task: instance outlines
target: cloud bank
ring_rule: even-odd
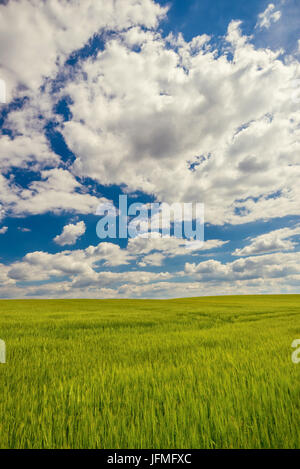
[[[278,218],[300,216],[299,160],[300,142],[300,109],[295,94],[295,83],[300,77],[299,54],[289,55],[282,50],[256,46],[252,36],[244,35],[242,21],[232,20],[223,38],[219,39],[202,34],[187,42],[181,34],[164,34],[162,27],[169,11],[152,0],[83,0],[11,0],[0,7],[0,76],[7,85],[7,104],[3,107],[0,146],[0,219],[5,223],[0,232],[6,234],[6,219],[46,214],[83,216],[93,214],[100,203],[110,202],[99,192],[91,190],[91,183],[110,188],[115,185],[132,196],[141,193],[160,202],[200,202],[205,204],[206,223],[216,227],[237,226]],[[160,297],[243,292],[299,291],[299,224],[274,230],[250,238],[232,251],[228,239],[209,238],[201,249],[196,244],[188,253],[181,241],[176,239],[130,240],[127,247],[105,242],[95,246],[50,254],[45,251],[28,252],[21,260],[0,264],[1,292],[2,297],[23,296],[95,297],[154,296]],[[58,246],[72,246],[86,231],[84,220],[74,224],[70,223],[53,239]],[[256,30],[275,28],[285,11],[270,4],[258,17]],[[222,250],[223,256],[229,252],[240,259],[218,258]],[[28,178],[20,184],[17,169]],[[65,113],[56,111],[63,105]],[[44,282],[41,287],[32,282]]]

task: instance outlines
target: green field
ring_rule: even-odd
[[[300,337],[300,296],[247,296],[162,300],[0,300],[0,336],[7,344],[7,364],[0,364],[0,448],[7,448],[294,448],[300,448],[300,366],[292,363],[292,341]]]

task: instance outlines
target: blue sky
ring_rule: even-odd
[[[162,5],[170,5],[170,11],[164,29],[168,31],[182,32],[187,40],[190,40],[200,32],[217,36],[223,36],[226,32],[228,25],[232,19],[236,19],[243,20],[246,27],[249,30],[253,29],[257,21],[257,15],[269,4],[260,0],[256,0],[249,2],[234,0],[217,0],[212,2],[208,1],[184,1],[176,0],[172,2],[162,0],[158,3]]]
[[[0,106],[0,298],[43,297],[150,298],[253,293],[300,293],[300,210],[299,197],[300,103],[300,57],[299,4],[296,0],[264,1],[151,0],[91,1],[45,2],[34,0],[11,0],[0,4],[0,77],[7,93]],[[129,203],[205,203],[205,244],[188,252],[182,239],[160,239],[100,240],[96,235],[97,207],[102,202],[118,206],[118,197],[127,193]]]

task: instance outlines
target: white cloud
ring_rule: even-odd
[[[292,97],[292,86],[300,71],[299,56],[282,56],[283,52],[254,47],[250,37],[243,35],[241,21],[232,21],[228,27],[226,48],[215,51],[207,35],[197,36],[187,43],[182,35],[163,37],[157,25],[166,12],[152,0],[96,0],[54,0],[42,2],[35,0],[10,0],[6,5],[0,4],[0,43],[11,47],[0,47],[0,76],[6,81],[9,99],[27,95],[28,99],[22,108],[8,113],[3,126],[11,131],[13,137],[3,134],[0,143],[0,217],[69,212],[81,214],[94,213],[101,200],[90,193],[84,182],[85,176],[104,185],[125,185],[127,192],[143,191],[163,202],[205,202],[206,222],[217,225],[240,224],[289,215],[300,215],[299,161],[300,139],[300,108]],[[297,228],[277,230],[249,240],[249,244],[233,253],[244,258],[225,263],[212,258],[200,262],[203,252],[206,258],[211,250],[220,248],[228,242],[216,239],[188,244],[175,238],[130,239],[127,248],[105,242],[83,249],[50,254],[46,252],[31,252],[18,262],[0,266],[0,296],[87,297],[193,296],[220,293],[270,293],[300,291],[299,253],[295,252]],[[62,135],[75,157],[74,163],[64,162],[53,152],[45,135],[45,127],[50,121]],[[63,65],[71,53],[84,46],[96,33],[115,32],[103,35],[104,48],[93,57],[79,59],[76,68]],[[53,106],[64,96],[70,96],[72,118],[67,122],[53,113]],[[271,4],[259,17],[258,26],[265,29],[279,20],[281,13]],[[10,171],[14,167],[34,171],[36,177],[23,189]],[[85,227],[70,224],[56,240],[60,243],[74,242]],[[185,271],[159,271],[166,261],[175,258],[176,264],[185,263]],[[61,71],[66,77],[53,94],[51,82]],[[42,286],[32,286],[32,282],[45,282]]]
[[[75,9],[75,0],[37,4],[35,0],[20,0],[25,12],[21,20],[21,8],[16,8],[17,2],[13,0],[0,8],[7,22],[3,33],[8,43],[13,30],[16,37],[19,30],[29,54],[33,54],[29,61],[37,65],[25,71],[19,58],[19,49],[12,47],[9,68],[14,71],[19,83],[26,83],[33,90],[25,107],[8,115],[5,124],[16,136],[12,141],[5,135],[1,140],[0,164],[6,172],[12,164],[21,167],[33,166],[36,172],[52,166],[51,172],[58,166],[57,156],[49,149],[44,133],[45,120],[53,118],[52,107],[62,96],[69,95],[73,102],[70,106],[73,118],[65,124],[55,115],[58,126],[75,157],[74,163],[67,170],[79,178],[87,176],[103,184],[125,184],[128,191],[140,190],[156,196],[158,200],[168,202],[196,201],[205,203],[207,222],[220,225],[226,223],[241,224],[277,215],[299,215],[299,167],[297,158],[300,148],[300,108],[291,98],[293,81],[299,70],[299,63],[295,58],[284,61],[278,59],[282,51],[274,52],[266,48],[256,49],[241,31],[241,21],[231,21],[226,39],[234,59],[229,60],[225,52],[213,50],[207,35],[198,36],[186,43],[182,36],[163,38],[156,28],[166,11],[150,0],[139,2],[125,0],[114,3],[88,0]],[[105,36],[105,48],[94,57],[79,61],[78,66],[72,70],[72,80],[67,80],[53,96],[47,83],[43,94],[37,90],[35,83],[43,83],[43,76],[54,76],[70,51],[80,47],[96,32],[112,28],[116,34]],[[84,205],[82,214],[91,208],[91,196],[73,191],[63,194],[64,210],[73,210],[73,205]],[[16,198],[14,213],[39,213],[25,195],[14,189],[11,194]],[[46,203],[43,184],[34,184],[37,206],[47,205],[47,210],[60,211],[59,196]],[[41,23],[48,33],[30,47],[30,41],[38,34]],[[39,48],[47,49],[43,40],[51,42],[46,61]],[[23,30],[24,17],[28,19],[32,30]],[[80,24],[78,32],[74,30],[73,24]],[[140,53],[136,52],[135,45],[140,46]]]
[[[22,216],[30,214],[36,215],[51,212],[55,213],[70,212],[84,214],[89,214],[94,213],[99,203],[109,202],[105,198],[100,199],[87,193],[83,185],[68,171],[60,168],[58,169],[45,170],[41,172],[41,180],[34,181],[29,184],[28,188],[24,189],[14,183],[14,178],[8,179],[0,174],[0,197],[2,205],[2,209],[7,215]]]
[[[115,0],[114,2],[105,0],[85,0],[81,2],[74,0],[53,0],[49,1],[31,0],[11,0],[5,5],[0,3],[0,43],[9,46],[1,47],[0,52],[0,75],[6,82],[9,96],[12,97],[22,93],[21,87],[37,92],[46,77],[54,78],[58,71],[72,51],[79,49],[84,46],[93,35],[108,30],[117,31],[138,24],[151,28],[156,26],[159,18],[165,15],[166,10],[150,0],[139,2],[135,0]]]
[[[134,281],[136,283],[142,283],[147,277],[151,280],[155,279],[157,274],[153,276],[151,272],[144,272],[142,276],[140,271],[127,271],[120,275],[116,275],[103,271],[103,268],[124,266],[130,264],[129,270],[135,267],[137,262],[140,267],[151,266],[160,266],[165,258],[181,256],[202,250],[200,246],[193,246],[194,250],[190,253],[185,247],[185,242],[176,238],[156,239],[135,238],[129,240],[128,248],[122,249],[119,245],[103,241],[96,246],[90,246],[83,250],[64,251],[54,254],[43,252],[35,252],[29,253],[20,261],[12,264],[9,271],[9,277],[19,281],[46,281],[51,278],[68,275],[74,278],[75,285],[82,284],[88,285],[101,282],[105,279],[112,280]],[[64,228],[63,233],[57,237],[62,242],[74,240],[78,233],[84,227],[71,224]],[[209,240],[207,248],[213,248],[224,243],[214,239],[210,245]]]
[[[69,224],[65,226],[64,227],[62,233],[54,238],[55,243],[61,245],[59,246],[71,245],[75,244],[78,239],[84,234],[86,230],[86,226],[84,222],[82,221],[75,224]]]
[[[48,280],[52,277],[59,277],[68,275],[71,277],[81,276],[88,283],[99,276],[95,270],[101,267],[113,267],[128,264],[134,257],[128,253],[125,249],[121,249],[118,245],[110,243],[103,242],[96,246],[90,246],[83,250],[63,251],[55,254],[39,251],[26,254],[22,261],[16,262],[11,264],[9,272],[9,276],[16,280],[33,281],[44,280]]]
[[[275,5],[271,3],[270,3],[264,12],[260,13],[258,17],[257,27],[269,29],[272,23],[274,23],[278,22],[281,17],[281,11],[277,10],[278,11],[274,11],[275,9]]]
[[[154,266],[161,266],[165,258],[165,257],[162,253],[157,252],[153,253],[143,257],[142,261],[138,264],[143,267],[147,265]]]
[[[32,170],[48,165],[56,165],[59,161],[59,157],[50,150],[47,142],[45,136],[39,134],[35,135],[27,136],[24,135],[18,136],[13,140],[7,136],[1,136],[0,145],[0,167],[2,171],[10,168],[11,167],[25,168],[30,163]]]
[[[189,275],[195,275],[197,279],[206,282],[231,282],[255,280],[262,282],[266,279],[278,279],[300,274],[299,259],[300,261],[300,252],[294,253],[281,253],[264,255],[253,257],[241,258],[232,262],[224,263],[212,259],[198,264],[194,263],[185,263],[185,272]]]
[[[40,296],[45,297],[93,297],[98,298],[115,297],[119,298],[128,297],[174,297],[223,294],[295,293],[299,290],[300,282],[300,252],[271,254],[238,259],[232,262],[222,263],[213,259],[196,263],[186,263],[184,272],[180,271],[170,272],[149,272],[129,267],[123,272],[108,271],[102,267],[112,265],[111,260],[115,257],[119,262],[122,255],[124,264],[132,259],[125,250],[121,250],[119,246],[102,243],[96,247],[91,246],[84,250],[66,251],[52,255],[41,251],[27,254],[22,261],[13,263],[8,266],[0,265],[0,297]],[[43,286],[20,286],[19,282],[36,282],[44,282]],[[61,277],[66,277],[66,281],[60,281]]]
[[[7,172],[11,167],[15,167],[25,169],[29,167],[31,171],[38,171],[47,167],[54,167],[60,165],[60,157],[52,151],[45,135],[44,127],[48,120],[54,119],[52,110],[53,104],[52,98],[49,94],[47,88],[45,92],[36,91],[30,95],[30,99],[24,102],[23,106],[19,109],[12,110],[7,114],[2,127],[10,130],[11,136],[2,134],[0,141],[0,167],[3,172]]]
[[[300,235],[300,226],[294,228],[286,228],[275,230],[252,239],[250,244],[241,249],[236,249],[233,255],[238,256],[245,256],[261,254],[272,252],[281,251],[286,251],[293,250],[297,244],[297,243],[289,239],[295,236]]]
[[[132,258],[125,250],[116,245],[109,243],[102,243],[95,247],[91,246],[84,250],[65,251],[55,254],[49,254],[45,252],[35,252],[27,254],[22,261],[13,263],[9,266],[2,267],[7,284],[14,288],[14,297],[23,289],[17,286],[17,282],[31,282],[42,281],[46,283],[42,288],[43,296],[56,295],[68,296],[72,291],[76,298],[77,292],[92,292],[97,297],[101,296],[102,288],[108,289],[116,294],[119,288],[126,283],[133,285],[143,285],[159,281],[164,281],[169,279],[173,276],[167,272],[156,273],[152,272],[129,270],[122,272],[113,272],[102,269],[128,263]],[[25,288],[29,292],[41,289],[29,286]],[[61,281],[60,277],[68,277],[67,281]]]
[[[81,69],[86,79],[82,80],[80,75],[63,90],[74,100],[71,109],[74,118],[63,125],[62,132],[76,159],[71,169],[74,174],[91,177],[105,184],[126,184],[129,191],[140,190],[156,196],[158,200],[168,202],[196,201],[205,203],[207,221],[213,224],[242,223],[273,217],[274,213],[299,214],[299,168],[298,163],[300,110],[291,99],[291,84],[299,65],[295,60],[285,63],[278,58],[282,51],[274,52],[268,49],[256,49],[241,32],[241,22],[233,22],[229,25],[227,39],[233,55],[232,61],[210,49],[206,36],[195,52],[192,43],[180,42],[180,47],[173,49],[168,46],[168,41],[155,32],[149,32],[143,38],[140,52],[131,49],[127,32],[107,40],[105,50],[98,53],[97,57],[81,62]],[[273,205],[272,193],[281,192]],[[193,172],[189,168],[190,164],[195,164]]]
[[[203,252],[207,252],[214,249],[218,249],[229,242],[215,239],[204,241],[206,242],[198,241],[188,241],[174,237],[167,237],[165,238],[158,234],[154,236],[149,238],[142,237],[130,238],[128,244],[127,249],[128,253],[138,259],[140,267],[144,267],[147,265],[158,266],[162,265],[164,261],[171,258],[198,255]]]
[[[0,234],[5,234],[7,232],[8,228],[7,226],[4,226],[0,228]]]

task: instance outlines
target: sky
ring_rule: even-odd
[[[263,1],[221,0],[7,0],[0,3],[0,298],[163,298],[241,294],[261,294],[300,293],[300,29],[299,25],[300,5],[298,0]],[[100,239],[96,232],[101,204],[118,207],[119,195],[127,195],[129,203],[151,204],[200,203],[205,207],[204,241],[187,250],[185,238],[144,237],[141,233],[130,239]]]

